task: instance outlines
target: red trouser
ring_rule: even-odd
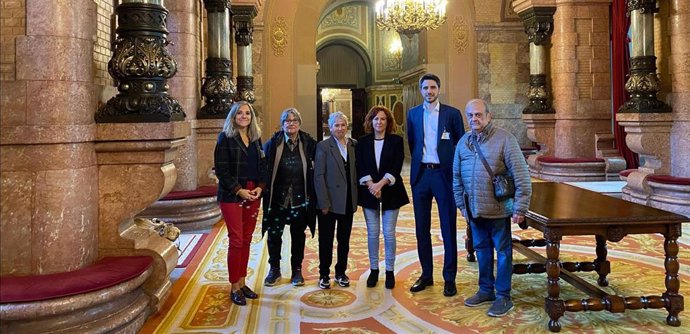
[[[257,220],[258,210],[260,203],[260,199],[253,201],[245,201],[234,203],[220,202],[220,208],[228,231],[229,245],[227,260],[228,264],[229,280],[232,283],[237,283],[241,277],[246,277],[249,257],[250,245],[253,232],[256,226]],[[256,186],[250,181],[245,189],[253,190]]]

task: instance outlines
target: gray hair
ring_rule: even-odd
[[[261,130],[254,109],[250,103],[246,101],[238,101],[232,105],[224,123],[223,130],[221,130],[225,133],[226,137],[231,138],[235,136],[237,131],[235,119],[240,107],[244,105],[248,106],[251,114],[251,120],[247,130],[247,134],[251,142],[260,139],[261,135]]]
[[[470,106],[477,104],[481,104],[480,103],[484,106],[486,114],[492,113],[491,112],[487,103],[482,99],[473,99],[469,101],[468,101],[465,108],[465,112],[469,109],[474,109]]]
[[[289,116],[289,115],[293,115],[298,121],[300,125],[302,124],[302,120],[300,112],[295,108],[293,106],[282,111],[280,118],[280,125],[282,126]]]
[[[329,115],[328,121],[328,125],[330,129],[335,123],[338,119],[341,119],[345,121],[347,125],[348,123],[349,125],[349,120],[347,116],[341,112],[337,111],[339,112],[335,112]]]

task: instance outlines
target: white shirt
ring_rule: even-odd
[[[340,142],[337,138],[333,137],[336,142],[341,155],[346,162],[348,159],[347,144],[343,145]],[[347,138],[345,138],[346,144],[347,142]]]
[[[378,140],[374,139],[375,157],[377,171],[380,167],[380,161],[382,149],[384,144],[385,138]],[[374,179],[369,175],[363,176],[365,177],[360,178],[359,183],[365,186],[368,181],[372,181]],[[389,180],[389,186],[391,186],[396,182],[395,177],[388,173],[386,173],[383,177]]]
[[[438,164],[440,161],[437,151],[438,137],[438,124],[439,118],[440,104],[437,100],[436,103],[432,105],[425,102],[423,105],[424,111],[423,110],[424,140],[423,153],[421,161],[423,163],[433,163]]]

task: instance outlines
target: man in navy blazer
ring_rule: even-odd
[[[438,101],[440,86],[440,80],[436,75],[428,73],[420,78],[419,84],[424,103],[408,110],[407,119],[407,133],[411,156],[411,173],[410,180],[413,197],[418,253],[423,273],[412,286],[409,291],[418,292],[433,284],[433,261],[431,235],[431,217],[432,199],[436,198],[439,213],[441,232],[444,243],[444,254],[443,277],[445,282],[444,295],[450,297],[457,293],[455,282],[457,271],[457,235],[456,219],[457,213],[452,190],[452,177],[455,146],[464,133],[464,127],[460,111],[453,107],[442,104]]]

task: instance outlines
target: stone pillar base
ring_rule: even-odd
[[[116,285],[87,293],[51,299],[27,302],[6,303],[1,305],[0,310],[2,321],[0,325],[0,332],[5,333],[137,333],[151,313],[149,306],[150,300],[143,288],[143,284],[151,276],[152,268],[148,270],[136,277]]]
[[[606,162],[602,159],[564,159],[549,157],[539,157],[534,160],[538,167],[538,178],[550,181],[561,182],[592,181],[606,181]]]

